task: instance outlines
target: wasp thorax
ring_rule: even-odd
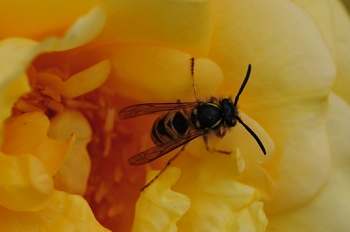
[[[222,113],[221,107],[213,103],[202,103],[194,109],[191,114],[191,121],[193,125],[194,126],[199,129],[215,129],[219,127],[221,125]]]

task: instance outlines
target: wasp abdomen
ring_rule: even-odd
[[[152,139],[154,143],[158,145],[161,144],[171,141],[180,137],[184,136],[188,130],[188,121],[182,113],[181,111],[172,111],[158,118],[155,122],[152,129],[151,136]]]

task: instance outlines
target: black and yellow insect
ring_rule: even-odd
[[[218,99],[212,96],[206,103],[198,100],[196,87],[193,80],[193,87],[197,102],[161,103],[148,103],[129,106],[123,109],[119,113],[119,119],[127,119],[160,112],[167,112],[156,120],[152,128],[151,137],[156,146],[139,153],[129,158],[128,162],[132,165],[140,165],[148,163],[164,155],[181,146],[183,147],[169,160],[164,168],[160,171],[158,175],[143,187],[142,191],[147,187],[164,172],[167,167],[178,157],[188,143],[199,136],[203,137],[206,149],[210,152],[217,152],[229,154],[232,153],[208,147],[208,134],[212,133],[221,138],[225,136],[227,129],[235,126],[237,122],[241,123],[248,132],[252,135],[259,145],[263,153],[266,154],[264,146],[258,137],[242,120],[238,115],[237,104],[240,96],[250,76],[251,70],[251,65],[249,65],[245,78],[235,98],[234,102],[229,98]],[[194,59],[192,58],[191,74],[193,79]]]

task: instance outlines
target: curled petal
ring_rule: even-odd
[[[320,31],[309,16],[301,9],[289,1],[284,0],[276,2],[272,0],[262,2],[258,0],[240,0],[236,1],[218,1],[213,4],[213,17],[214,29],[211,50],[209,57],[218,64],[224,73],[225,79],[221,91],[232,93],[237,93],[248,65],[253,65],[250,80],[244,91],[244,96],[239,100],[243,111],[245,106],[253,101],[255,105],[269,101],[282,101],[286,99],[303,98],[307,96],[315,96],[324,97],[328,94],[335,77],[335,64],[328,48],[320,35]],[[267,83],[273,83],[273,89],[265,87]]]
[[[69,98],[73,98],[82,95],[95,89],[101,86],[106,80],[110,72],[111,68],[111,62],[108,60],[104,60],[91,67],[71,76],[68,80],[64,81],[59,77],[53,74],[47,73],[38,73],[37,77],[38,84],[46,85],[51,87],[58,91],[62,96]]]
[[[191,206],[187,213],[182,217],[178,224],[180,231],[186,231],[264,231],[267,224],[267,219],[263,211],[263,203],[259,201],[259,193],[253,188],[232,180],[233,177],[238,175],[240,171],[241,160],[240,151],[237,149],[235,153],[228,155],[216,153],[212,154],[204,152],[200,155],[184,154],[176,161],[176,165],[181,167],[182,175],[178,182],[174,187],[175,190],[185,194],[191,199]],[[192,150],[193,145],[190,144],[188,150]],[[194,162],[197,165],[193,166]]]
[[[76,22],[62,39],[52,38],[46,40],[40,43],[28,39],[20,38],[11,38],[0,41],[0,77],[1,75],[0,85],[2,104],[2,109],[0,115],[1,122],[10,116],[12,107],[15,101],[22,95],[30,91],[29,85],[25,71],[34,58],[40,54],[45,52],[60,51],[80,46],[92,40],[101,30],[105,22],[105,13],[103,9],[99,7],[92,9],[89,14],[83,17]],[[3,125],[0,125],[0,143],[1,140]],[[6,9],[3,6],[2,9]]]
[[[320,30],[323,37],[335,60],[337,67],[337,75],[333,86],[332,87],[333,91],[338,94],[350,104],[350,97],[349,92],[350,80],[349,75],[350,71],[350,67],[347,62],[350,58],[350,18],[348,10],[343,5],[342,1],[337,0],[333,1],[323,0],[312,0],[310,1],[294,0],[292,1],[299,6],[310,15]]]
[[[327,179],[330,163],[330,156],[325,126],[326,99],[335,77],[335,65],[330,52],[323,40],[317,27],[309,16],[304,11],[294,4],[288,1],[278,1],[268,0],[263,2],[256,0],[240,0],[236,1],[215,1],[213,14],[214,30],[211,51],[209,57],[219,64],[225,76],[222,91],[227,92],[237,91],[244,76],[247,64],[252,63],[252,71],[250,79],[240,99],[239,105],[240,109],[256,120],[270,135],[276,146],[276,151],[272,159],[263,164],[264,168],[277,185],[276,197],[270,202],[266,202],[266,212],[279,212],[297,207],[309,201],[319,190]],[[267,88],[266,84],[271,84],[274,88]],[[252,183],[253,181],[246,179],[244,183]],[[270,185],[271,191],[275,187]]]
[[[55,188],[72,194],[84,195],[91,166],[89,155],[86,149],[87,143],[91,141],[92,132],[89,123],[83,115],[79,111],[73,110],[65,110],[63,113],[55,115],[51,120],[51,124],[49,134],[50,137],[56,139],[68,139],[72,133],[75,133],[76,139],[63,164],[54,176]]]
[[[0,115],[0,145],[3,138],[3,121],[11,115],[11,111],[14,104],[18,99],[22,95],[30,91],[29,83],[27,77],[24,73],[25,67],[29,63],[27,60],[19,59],[24,56],[25,56],[25,52],[21,48],[21,44],[10,44],[3,41],[0,42],[0,100],[1,108]],[[17,45],[20,47],[15,49]]]
[[[95,7],[89,11],[86,15],[79,18],[69,29],[62,38],[56,41],[56,42],[50,49],[54,51],[60,51],[67,50],[81,46],[91,41],[100,33],[104,26],[106,22],[106,13],[102,7]]]
[[[350,226],[348,215],[350,214],[350,201],[348,194],[350,187],[350,172],[349,168],[350,162],[349,154],[350,146],[348,140],[350,136],[350,125],[349,121],[350,115],[350,107],[344,101],[334,94],[331,94],[329,101],[328,119],[327,126],[331,152],[332,156],[332,164],[329,177],[325,185],[317,195],[308,203],[292,211],[277,214],[269,216],[269,223],[267,231],[284,231],[288,232],[297,231],[347,231]]]
[[[277,189],[277,185],[273,177],[264,167],[263,163],[273,158],[275,151],[275,145],[273,140],[263,128],[254,120],[241,111],[240,110],[239,115],[243,121],[259,138],[266,150],[266,155],[264,155],[256,140],[253,137],[241,124],[237,122],[237,125],[225,135],[225,137],[221,139],[216,137],[210,138],[212,139],[208,142],[217,149],[233,151],[238,147],[241,151],[242,155],[246,164],[244,170],[240,175],[236,177],[236,181],[240,181],[250,186],[254,186],[255,189],[258,189],[263,200],[270,199],[276,194]]]
[[[349,76],[350,70],[350,66],[348,65],[348,61],[350,58],[350,19],[349,12],[337,1],[329,1],[332,7],[330,8],[332,12],[332,21],[334,24],[333,28],[334,33],[336,54],[337,74],[334,85],[333,86],[333,90],[349,103],[350,103],[350,97],[349,92],[350,80]]]
[[[150,0],[146,1],[140,0],[132,0],[130,1],[102,1],[108,10],[108,21],[105,28],[101,34],[97,39],[96,43],[139,43],[156,44],[162,47],[169,47],[192,54],[196,57],[205,57],[209,49],[212,32],[211,9],[211,1],[205,0],[186,0],[166,1]]]
[[[190,202],[187,196],[171,191],[170,187],[176,182],[180,175],[180,170],[177,168],[169,168],[153,183],[142,193],[136,205],[136,210],[133,228],[133,231],[177,231],[177,227],[176,224],[185,213],[190,206]],[[147,182],[151,180],[157,173],[155,170],[149,173],[147,178]]]
[[[0,168],[1,172],[0,179],[0,205],[8,209],[16,211],[28,211],[39,210],[47,205],[53,190],[53,182],[51,176],[44,167],[39,159],[31,155],[26,154],[15,156],[10,156],[6,155],[1,152],[0,155]],[[3,219],[6,217],[0,217]]]
[[[126,97],[134,99],[142,99],[146,102],[175,102],[181,97],[180,101],[195,101],[192,85],[191,66],[191,55],[166,48],[148,45],[132,44],[121,44],[119,45],[109,46],[105,49],[108,56],[111,57],[112,64],[112,78],[109,78],[107,82],[109,87]],[[199,98],[204,99],[216,92],[222,82],[223,77],[220,68],[212,61],[205,58],[195,60],[194,73],[194,80],[199,94]]]
[[[57,231],[85,231],[89,232],[102,231],[108,231],[99,224],[95,218],[88,204],[82,197],[75,195],[71,195],[55,190],[46,207],[38,211],[32,212],[15,212],[4,208],[0,208],[0,213],[7,216],[5,217],[0,217],[0,229],[3,231]]]
[[[5,123],[4,141],[1,149],[5,154],[12,155],[18,155],[27,153],[31,153],[39,159],[51,175],[54,175],[65,159],[74,141],[74,137],[64,141],[53,140],[47,137],[47,133],[49,128],[49,121],[46,115],[41,112],[30,112],[32,113],[27,113],[8,119]]]
[[[251,159],[258,163],[263,163],[271,159],[275,152],[275,146],[274,142],[270,136],[258,122],[248,116],[244,112],[240,111],[239,116],[246,125],[256,134],[266,150],[266,154],[264,154],[262,149],[257,141],[243,126],[241,123],[237,122],[237,124],[229,131],[226,134],[223,138],[219,138],[215,136],[211,137],[209,141],[210,146],[215,146],[216,149],[232,151],[239,147],[243,155],[245,160]]]
[[[15,2],[3,2],[0,11],[0,20],[4,22],[12,22],[10,23],[4,23],[0,34],[0,38],[19,37],[24,37],[34,39],[42,38],[44,33],[54,33],[58,36],[64,34],[64,30],[75,22],[78,16],[85,14],[92,8],[96,6],[96,2],[84,2],[84,5],[80,2],[61,1],[57,2],[51,2],[48,4],[43,0],[39,0],[34,3],[32,2],[25,2],[21,3]],[[70,9],[62,15],[62,9]]]

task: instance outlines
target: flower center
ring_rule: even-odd
[[[43,80],[47,76],[55,75],[63,80],[67,79],[67,75],[56,70],[48,70],[37,72],[32,65],[27,71],[32,91],[18,99],[13,108],[13,116],[28,112],[37,111],[42,111],[50,118],[65,111],[65,109],[76,109],[83,113],[86,118],[89,122],[93,132],[92,140],[88,145],[88,150],[91,162],[91,168],[86,190],[84,197],[88,202],[92,209],[96,217],[103,225],[116,231],[121,230],[125,231],[126,225],[131,228],[134,211],[134,208],[127,206],[134,205],[140,193],[140,189],[144,184],[146,170],[143,168],[130,166],[127,162],[128,157],[142,150],[147,146],[140,137],[145,136],[149,137],[149,131],[138,128],[135,123],[126,121],[121,122],[117,118],[118,109],[118,104],[122,101],[120,97],[115,95],[108,87],[102,86],[92,91],[74,98],[66,98],[60,95],[59,91],[52,87],[54,85],[46,84]],[[76,168],[79,168],[80,163],[76,163]],[[116,228],[122,224],[123,228]]]

